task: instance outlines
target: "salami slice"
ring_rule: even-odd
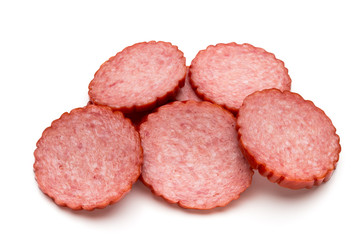
[[[142,179],[145,185],[149,186],[155,194],[161,196],[170,203],[176,203],[183,208],[202,209],[209,209],[226,205],[231,201],[238,198],[243,191],[249,187],[253,173],[248,162],[243,158],[237,143],[236,121],[232,114],[219,106],[208,102],[196,102],[191,100],[186,102],[177,101],[160,107],[156,112],[149,115],[146,121],[140,125],[140,133],[144,154],[144,161],[142,169]]]
[[[76,210],[82,209],[89,210],[96,208],[103,208],[121,199],[130,190],[132,185],[140,175],[140,168],[142,161],[142,151],[139,134],[135,130],[130,121],[119,112],[113,112],[109,107],[90,105],[83,108],[74,109],[69,113],[65,113],[58,119],[53,122],[50,127],[45,130],[37,144],[37,148],[34,153],[35,157],[34,170],[39,187],[42,191],[54,200],[56,204]]]
[[[189,81],[189,67],[187,67],[187,72],[184,86],[181,88],[180,89],[175,98],[175,100],[180,101],[192,100],[197,101],[202,101],[196,94],[191,85]]]
[[[283,62],[275,58],[274,54],[267,52],[263,49],[255,47],[249,44],[242,44],[230,43],[228,44],[218,44],[214,46],[210,46],[205,50],[200,51],[192,62],[190,68],[190,81],[199,96],[206,100],[216,103],[228,109],[234,113],[237,113],[245,97],[250,94],[256,91],[271,88],[277,88],[281,90],[290,90],[291,84],[291,80],[285,67]]]
[[[266,177],[272,182],[276,182],[281,186],[293,189],[309,188],[327,181],[331,176],[336,167],[341,149],[339,142],[340,140],[331,121],[322,110],[318,108],[310,101],[306,101],[298,94],[287,91],[282,92],[276,89],[270,89],[253,93],[246,98],[241,106],[237,120],[238,131],[240,139],[240,146],[245,156],[254,168],[258,169],[260,174]]]
[[[169,99],[175,97],[179,87],[183,87],[186,71],[186,63],[184,55],[177,47],[165,42],[152,42],[142,42],[126,48],[104,63],[95,74],[94,78],[89,85],[89,95],[92,102],[99,105],[106,105],[114,109],[123,111],[127,113],[136,111],[137,112],[151,109],[157,105],[163,104]]]

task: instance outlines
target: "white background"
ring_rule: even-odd
[[[1,239],[147,239],[261,239],[359,239],[359,216],[360,212],[359,183],[360,158],[359,153],[360,116],[359,111],[360,51],[359,42],[360,9],[354,1],[185,1],[129,1],[125,3],[118,1],[0,1],[0,98],[1,106],[0,197]],[[139,41],[160,40],[171,42],[184,52],[189,65],[198,51],[212,44],[224,42],[250,43],[273,53],[284,62],[293,81],[292,90],[311,100],[331,118],[341,139],[342,150],[337,169],[329,182],[312,190],[289,190],[272,183],[255,173],[252,186],[237,200],[232,202],[226,207],[208,211],[188,210],[167,203],[159,197],[155,197],[142,183],[137,182],[130,193],[121,201],[104,209],[90,212],[69,210],[56,205],[38,189],[32,169],[36,141],[40,138],[42,131],[63,113],[87,103],[87,87],[95,72],[104,61],[125,47]]]

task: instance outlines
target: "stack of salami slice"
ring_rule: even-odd
[[[74,209],[92,210],[96,208],[103,208],[118,201],[127,194],[138,178],[157,195],[184,208],[207,209],[224,206],[236,199],[250,186],[254,168],[271,181],[292,189],[310,188],[327,181],[335,169],[341,149],[335,127],[325,113],[311,102],[290,91],[291,80],[283,62],[267,51],[248,44],[217,44],[199,52],[188,68],[184,55],[178,48],[170,43],[153,41],[138,43],[126,48],[105,62],[95,74],[89,85],[90,104],[65,113],[45,130],[37,143],[34,167],[35,176],[41,190],[54,200],[56,204]]]

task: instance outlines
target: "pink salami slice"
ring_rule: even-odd
[[[58,119],[53,122],[50,127],[45,130],[37,144],[37,148],[34,153],[35,157],[34,170],[37,182],[41,190],[54,200],[56,204],[76,210],[80,209],[91,210],[95,208],[103,208],[121,199],[130,190],[132,185],[139,178],[142,159],[142,151],[139,134],[135,130],[130,121],[119,112],[114,113],[109,107],[90,105],[83,108],[74,109],[69,113],[65,113]]]
[[[336,133],[336,130],[331,121],[322,110],[318,108],[310,101],[306,101],[298,94],[287,91],[282,92],[276,89],[272,89],[256,92],[245,98],[237,119],[238,131],[240,138],[240,145],[245,156],[254,168],[258,169],[260,174],[267,177],[270,181],[275,182],[284,187],[294,189],[305,188],[309,188],[327,181],[331,176],[336,167],[341,149],[339,142],[339,137]]]
[[[237,113],[245,97],[250,94],[256,91],[271,88],[277,88],[281,90],[290,90],[291,84],[291,80],[285,67],[283,62],[275,58],[274,54],[267,52],[263,49],[255,47],[249,44],[242,44],[230,43],[228,44],[218,44],[214,46],[208,46],[206,50],[200,51],[192,62],[190,68],[190,81],[199,96],[206,100],[216,103],[230,110],[234,113]]]
[[[191,85],[189,81],[189,67],[187,67],[187,72],[185,81],[185,85],[181,88],[179,90],[175,98],[175,100],[180,101],[192,100],[197,101],[202,101],[196,94]]]
[[[125,112],[143,111],[151,109],[157,105],[163,104],[169,99],[175,96],[179,88],[183,86],[186,72],[186,63],[184,55],[177,47],[165,42],[152,42],[142,42],[126,48],[104,63],[95,74],[94,78],[89,85],[89,95],[92,102],[99,105],[105,105],[117,110]]]
[[[161,196],[170,203],[176,203],[183,208],[202,209],[209,209],[226,205],[231,201],[238,198],[243,191],[249,187],[253,173],[250,166],[241,153],[237,143],[236,121],[232,114],[219,106],[208,102],[196,102],[191,100],[186,102],[177,101],[160,107],[156,112],[149,115],[146,121],[140,125],[140,133],[144,154],[144,161],[142,169],[142,179],[145,184],[150,187],[155,194]]]

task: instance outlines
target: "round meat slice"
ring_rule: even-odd
[[[104,63],[95,74],[94,78],[89,85],[89,92],[90,100],[95,104],[108,106],[116,110],[120,110],[127,113],[136,111],[137,112],[151,109],[158,104],[162,104],[175,96],[179,88],[183,86],[186,72],[186,61],[184,55],[177,47],[165,42],[142,42],[126,48]]]
[[[75,210],[83,209],[90,210],[97,208],[103,208],[119,200],[130,190],[132,185],[139,178],[142,159],[142,151],[139,134],[135,130],[130,121],[119,112],[114,112],[108,107],[90,105],[83,108],[74,109],[69,113],[65,113],[58,119],[53,122],[50,127],[45,130],[37,144],[37,148],[34,153],[35,157],[34,170],[37,182],[41,190],[61,206],[66,206]]]
[[[189,81],[189,67],[187,67],[187,72],[184,86],[181,88],[180,89],[175,98],[175,100],[180,101],[192,100],[197,101],[202,101],[196,94],[191,85]]]
[[[238,130],[240,141],[240,146],[245,156],[249,161],[253,168],[258,169],[260,174],[267,177],[270,181],[275,182],[284,187],[294,189],[309,188],[327,181],[331,176],[335,168],[338,161],[341,148],[339,142],[340,140],[335,128],[330,120],[321,109],[317,108],[311,101],[306,101],[298,94],[287,91],[282,92],[276,89],[270,89],[253,93],[246,98],[241,106],[237,120]]]
[[[236,121],[232,114],[219,106],[208,102],[196,102],[191,100],[186,102],[177,101],[160,107],[156,112],[149,115],[146,121],[140,125],[140,133],[144,154],[144,161],[142,169],[142,179],[145,185],[149,186],[155,194],[161,196],[170,203],[177,203],[180,207],[195,209],[209,209],[226,205],[231,201],[238,198],[243,191],[249,187],[253,173],[249,164],[242,155],[237,143]]]
[[[245,97],[250,94],[256,91],[271,88],[277,88],[281,90],[290,90],[291,84],[291,80],[285,67],[283,62],[275,58],[274,54],[267,52],[263,49],[255,47],[249,44],[242,44],[230,43],[228,44],[218,44],[215,46],[208,46],[206,50],[201,50],[193,60],[190,67],[190,81],[197,94],[204,99],[218,104],[228,109],[234,113],[237,113]]]

